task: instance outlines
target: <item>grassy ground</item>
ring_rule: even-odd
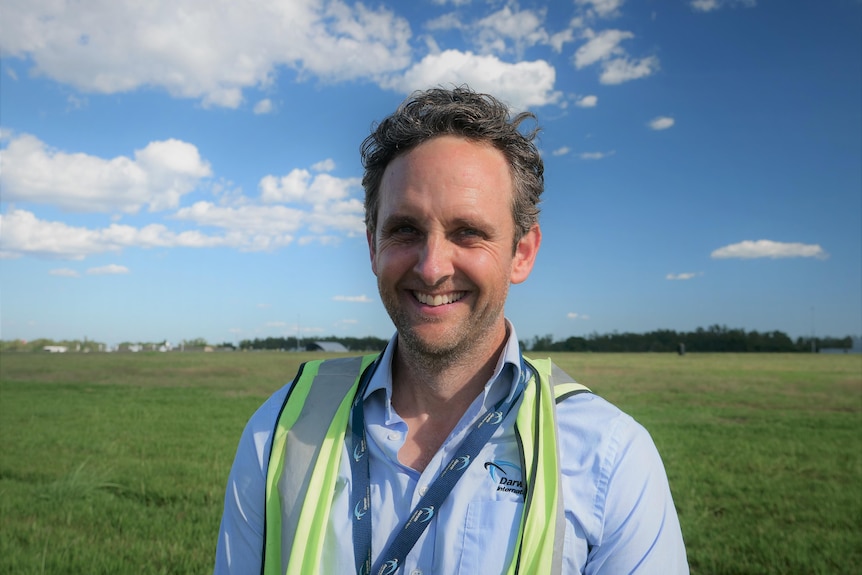
[[[247,418],[269,394],[291,378],[300,362],[312,354],[275,353],[177,354],[3,354],[0,358],[0,573],[29,574],[189,574],[210,572],[226,477],[237,440]],[[862,561],[862,356],[690,354],[684,357],[667,354],[554,354],[554,360],[583,383],[633,415],[650,430],[665,461],[688,550],[693,574],[855,573]]]

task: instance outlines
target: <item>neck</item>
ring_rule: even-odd
[[[499,358],[505,347],[508,337],[508,329],[504,328],[499,336],[487,338],[485,345],[478,345],[467,352],[442,356],[424,354],[400,343],[395,351],[393,365],[393,401],[399,414],[403,417],[402,411],[427,414],[431,416],[453,414],[458,420],[472,402],[483,390],[485,385],[492,375]]]
[[[471,404],[482,392],[494,369],[507,341],[505,331],[498,343],[481,353],[463,354],[469,357],[447,361],[429,358],[417,358],[401,345],[396,349],[393,363],[392,380],[392,406],[408,426],[407,438],[399,453],[399,461],[421,472],[434,456]]]

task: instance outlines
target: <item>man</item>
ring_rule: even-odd
[[[503,313],[509,286],[527,280],[542,241],[537,208],[543,188],[543,164],[531,134],[523,135],[518,126],[533,114],[523,113],[511,119],[506,106],[489,96],[458,88],[415,93],[377,127],[362,145],[368,246],[381,297],[397,331],[380,357],[367,357],[349,367],[341,360],[310,364],[255,412],[243,434],[229,478],[217,552],[215,573],[437,574],[568,573],[688,573],[685,551],[663,465],[647,432],[621,411],[556,373],[550,362],[525,360],[519,352],[517,335]]]

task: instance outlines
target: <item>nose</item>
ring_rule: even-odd
[[[414,270],[426,285],[431,286],[437,285],[452,275],[454,270],[453,261],[453,246],[443,237],[435,235],[428,235],[420,248]]]

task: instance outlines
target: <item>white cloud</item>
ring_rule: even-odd
[[[87,92],[107,94],[130,91],[145,86],[159,86],[176,97],[202,98],[205,104],[230,107],[240,106],[245,88],[270,84],[280,65],[292,68],[303,74],[331,81],[373,79],[410,65],[410,24],[386,8],[369,8],[360,3],[350,5],[340,0],[246,0],[242,2],[183,0],[156,3],[127,0],[83,4],[69,0],[32,0],[6,3],[0,24],[0,53],[33,62],[32,72]]]
[[[695,11],[707,12],[715,10],[719,8],[719,0],[691,0],[690,5]]]
[[[595,107],[598,101],[598,97],[594,95],[588,95],[581,98],[575,102],[575,105],[579,107],[588,108]]]
[[[473,22],[465,21],[463,14],[459,12],[448,13],[427,22],[424,27],[431,31],[459,30],[464,33],[464,39],[474,44],[481,54],[500,54],[512,51],[520,60],[525,50],[535,45],[547,45],[556,53],[560,53],[565,44],[575,41],[575,30],[583,26],[583,20],[578,17],[571,19],[564,29],[551,33],[546,29],[544,23],[547,13],[547,8],[520,10],[516,2],[510,2],[502,8]]]
[[[699,12],[710,12],[729,6],[733,6],[740,5],[744,7],[751,8],[756,6],[756,0],[691,0],[689,3],[693,10]]]
[[[315,173],[297,168],[283,177],[267,176],[260,180],[260,201],[253,201],[237,189],[222,192],[230,183],[217,183],[213,186],[218,202],[200,201],[178,209],[166,219],[175,221],[170,227],[162,223],[153,223],[140,227],[115,223],[103,228],[89,228],[41,219],[30,211],[13,207],[6,215],[0,215],[0,259],[26,256],[71,259],[80,259],[96,254],[121,251],[126,248],[224,247],[247,251],[275,250],[295,243],[302,245],[314,242],[333,246],[346,237],[364,234],[364,206],[355,191],[360,190],[360,178],[337,178],[327,173]],[[56,153],[25,154],[12,145],[2,152],[4,199],[50,202],[68,209],[97,211],[120,210],[131,212],[148,200],[152,207],[178,203],[179,199],[147,198],[140,192],[132,196],[137,204],[122,196],[124,186],[146,190],[150,182],[162,182],[161,192],[178,189],[187,174],[209,173],[209,167],[201,162],[193,145],[172,141],[152,144],[137,153],[135,161],[124,158],[109,161],[87,156]],[[334,160],[327,159],[315,164],[311,169],[322,172],[336,169]],[[12,144],[28,143],[39,152],[44,147],[34,138],[20,138]],[[202,228],[215,228],[215,233],[204,233]],[[48,184],[41,183],[39,177],[51,179]],[[18,159],[29,158],[30,164]],[[184,228],[181,232],[170,228]]]
[[[269,203],[302,203],[319,205],[345,199],[349,196],[351,190],[361,185],[361,178],[338,178],[325,173],[321,173],[314,176],[306,169],[294,169],[285,176],[279,177],[268,175],[261,179],[259,186],[262,201]]]
[[[522,53],[524,49],[541,43],[545,44],[549,42],[549,36],[542,26],[545,15],[543,10],[538,12],[530,10],[513,11],[509,5],[479,20],[476,25],[478,32],[477,41],[487,52],[500,52],[505,50],[505,42],[510,41],[515,45],[515,49],[518,54]],[[554,40],[561,46],[565,39],[561,37]]]
[[[608,152],[586,152],[579,154],[579,158],[585,160],[600,160],[615,154],[615,151]]]
[[[655,73],[659,68],[659,61],[654,55],[637,60],[633,60],[629,58],[619,58],[603,63],[603,70],[600,76],[600,82],[603,84],[614,85],[649,76]]]
[[[125,274],[129,273],[129,269],[127,267],[115,264],[109,264],[111,265],[90,268],[87,270],[87,274],[92,275],[114,275]]]
[[[284,206],[245,205],[232,207],[218,206],[209,202],[199,202],[176,212],[174,219],[191,222],[202,227],[211,227],[219,230],[218,234],[206,234],[198,230],[174,231],[161,224],[150,224],[140,228],[132,226],[115,224],[99,229],[71,226],[61,222],[40,220],[31,212],[15,209],[0,217],[0,229],[2,236],[0,247],[0,258],[7,259],[25,256],[80,260],[88,256],[109,252],[119,252],[127,248],[201,248],[224,247],[247,251],[267,251],[291,245],[300,233],[310,234],[304,244],[316,240],[326,244],[336,244],[340,237],[360,235],[365,231],[360,200],[353,200],[304,211]]]
[[[468,26],[464,21],[462,16],[455,12],[451,12],[425,22],[424,28],[430,31],[462,30],[467,28]]]
[[[0,151],[0,181],[5,201],[20,201],[54,205],[64,210],[84,212],[113,212],[136,213],[145,205],[151,212],[177,207],[182,196],[196,189],[202,179],[211,175],[210,165],[201,158],[195,145],[173,139],[153,142],[134,153],[134,159],[123,156],[107,159],[81,153],[68,153],[50,148],[34,136],[24,134],[11,138],[6,148]]]
[[[263,99],[256,103],[253,109],[253,113],[257,115],[261,115],[271,113],[274,109],[272,101],[268,98]]]
[[[361,234],[365,231],[362,202],[354,198],[343,201],[313,206],[310,211],[279,205],[258,205],[220,206],[205,201],[197,202],[189,207],[180,209],[174,217],[181,220],[190,221],[202,226],[221,228],[226,231],[225,244],[247,251],[268,250],[289,245],[299,233],[306,229],[317,237],[333,231],[350,236]]]
[[[364,294],[357,296],[353,296],[337,295],[333,297],[333,301],[347,302],[360,303],[369,303],[373,301],[373,300]]]
[[[711,257],[715,259],[727,259],[734,258],[743,259],[766,258],[813,257],[820,259],[828,258],[828,254],[818,244],[811,244],[776,242],[769,240],[761,240],[753,241],[747,240],[742,242],[725,246],[713,251]]]
[[[580,314],[575,312],[570,312],[568,313],[567,314],[567,318],[573,320],[589,320],[590,316],[584,314]]]
[[[40,220],[33,213],[19,209],[14,209],[0,217],[0,230],[2,237],[0,248],[0,258],[11,258],[30,256],[79,260],[90,255],[108,252],[116,252],[128,247],[210,247],[230,245],[225,239],[207,236],[195,231],[176,233],[159,224],[151,224],[141,228],[124,225],[113,224],[106,228],[98,229],[70,226],[62,222]]]
[[[201,226],[218,228],[228,231],[231,238],[257,238],[251,243],[263,249],[290,244],[293,240],[293,234],[301,229],[306,213],[300,210],[283,206],[244,205],[240,206],[220,206],[204,201],[198,201],[191,206],[179,209],[173,217],[179,220],[189,221]],[[244,242],[236,242],[235,246],[239,247]]]
[[[574,29],[580,26],[580,21],[574,20],[570,23],[570,27],[559,32],[552,34],[548,37],[547,43],[556,53],[560,53],[566,43],[573,42],[575,38],[574,35]]]
[[[685,272],[676,274],[670,273],[666,275],[666,280],[682,281],[689,280],[699,276],[703,275],[702,272]]]
[[[88,98],[83,98],[73,94],[70,94],[67,98],[67,111],[72,110],[78,110],[82,109],[86,107],[88,103]]]
[[[48,272],[51,275],[62,277],[79,277],[80,274],[75,270],[67,268],[56,268],[58,269],[53,269]]]
[[[566,146],[563,146],[551,152],[553,156],[562,156],[567,154],[570,152],[570,148]]]
[[[391,77],[386,83],[386,87],[407,93],[417,89],[454,85],[467,84],[476,91],[492,93],[515,109],[522,109],[556,103],[561,97],[561,93],[553,90],[556,74],[554,67],[542,60],[513,63],[504,62],[496,57],[452,50],[447,50],[438,54],[429,54],[401,75]]]
[[[589,15],[601,17],[611,17],[619,15],[619,9],[625,1],[623,0],[575,0],[575,4],[579,6],[585,7]]]
[[[600,83],[605,84],[617,84],[651,75],[659,69],[659,61],[657,57],[651,56],[638,59],[632,59],[621,45],[622,41],[634,38],[634,34],[627,31],[612,29],[604,30],[597,33],[591,29],[587,29],[582,33],[587,42],[577,49],[573,57],[573,62],[576,68],[580,69],[597,63],[601,63]]]
[[[586,29],[583,36],[589,40],[577,50],[574,55],[574,64],[577,69],[581,69],[585,67],[612,57],[624,55],[625,51],[619,44],[624,40],[635,37],[633,33],[625,31],[613,29],[606,30],[596,33],[590,29]]]
[[[323,160],[312,165],[311,169],[318,172],[330,172],[335,169],[336,165],[333,159],[329,158]]]
[[[661,116],[662,117],[657,117],[650,121],[648,125],[653,130],[659,131],[667,129],[671,127],[675,124],[674,118]]]

